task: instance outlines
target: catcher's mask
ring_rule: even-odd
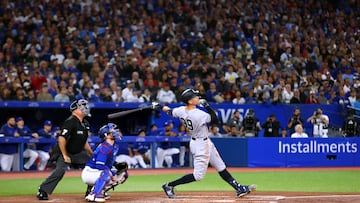
[[[90,111],[90,107],[87,100],[83,99],[81,99],[74,101],[70,106],[70,110],[71,112],[79,108],[84,115],[87,116],[91,117]]]
[[[108,135],[112,133],[112,135],[115,141],[115,139],[121,139],[120,132],[119,134],[119,129],[118,129],[116,124],[112,123],[109,123],[103,126],[99,129],[98,136],[102,139],[103,139]]]

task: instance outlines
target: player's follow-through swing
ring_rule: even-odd
[[[221,177],[225,181],[235,189],[237,197],[245,196],[256,189],[256,185],[243,185],[237,182],[227,170],[225,164],[219,154],[215,146],[210,139],[209,136],[208,123],[217,125],[219,124],[219,120],[215,112],[205,100],[199,98],[198,91],[191,89],[186,89],[181,95],[182,102],[184,102],[187,106],[182,106],[172,109],[167,106],[156,105],[169,115],[180,119],[189,131],[191,136],[190,145],[190,150],[193,155],[193,160],[194,168],[193,173],[185,175],[178,179],[164,184],[162,187],[167,197],[171,198],[175,198],[174,188],[179,185],[201,180],[205,176],[209,163],[216,169]],[[206,112],[196,107],[199,105],[206,109]]]

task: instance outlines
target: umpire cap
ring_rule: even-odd
[[[199,96],[199,91],[197,91],[193,89],[187,89],[183,91],[181,95],[181,98],[182,102],[186,103],[187,104],[189,100],[197,96]]]

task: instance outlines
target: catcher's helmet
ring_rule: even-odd
[[[181,100],[185,103],[187,104],[189,100],[197,96],[199,96],[199,91],[197,91],[193,89],[187,89],[183,91],[181,95]]]
[[[88,105],[88,101],[84,99],[78,99],[80,100],[75,100],[75,101],[71,103],[70,107],[70,111],[72,112],[77,109],[80,108],[80,109],[85,116],[89,116],[89,117],[91,116],[90,111],[90,106]]]
[[[111,133],[112,133],[112,135],[116,138],[120,138],[119,129],[117,129],[117,125],[113,123],[109,123],[103,126],[99,129],[98,136],[103,139],[105,138],[105,136]]]

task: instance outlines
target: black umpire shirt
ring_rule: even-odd
[[[89,124],[87,120],[83,119],[83,122],[79,122],[81,121],[76,117],[72,115],[70,117],[66,119],[63,125],[60,136],[63,136],[66,140],[66,149],[68,153],[73,154],[77,154],[81,152],[83,150],[88,138]]]

